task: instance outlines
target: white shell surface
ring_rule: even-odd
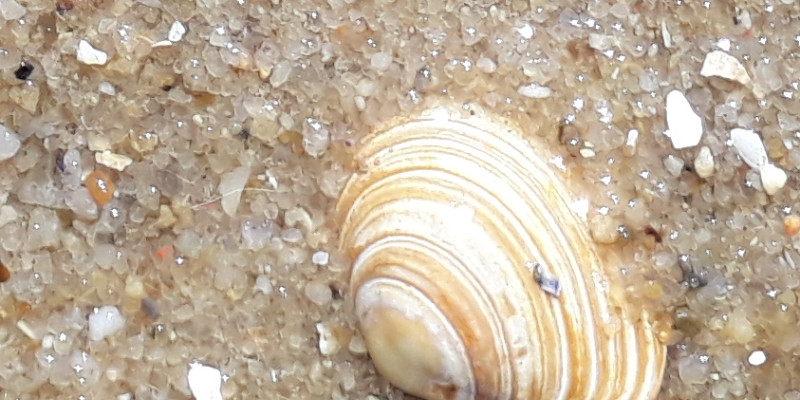
[[[342,245],[354,262],[350,283],[360,327],[377,369],[392,383],[407,392],[426,399],[650,399],[658,392],[665,359],[664,346],[657,341],[646,318],[629,317],[598,257],[585,225],[571,212],[565,187],[530,143],[504,125],[438,117],[401,123],[363,140],[356,156],[361,172],[354,175],[344,189],[338,205]],[[563,291],[556,297],[539,288],[526,264],[532,260],[543,264],[559,281]]]
[[[667,94],[666,101],[666,111],[667,129],[665,133],[671,140],[673,147],[677,150],[689,148],[698,145],[702,137],[703,129],[701,117],[695,112],[685,95],[680,90],[672,90]]]
[[[766,149],[758,133],[752,130],[740,128],[733,128],[730,133],[732,143],[737,152],[744,162],[754,169],[759,170],[769,162]]]

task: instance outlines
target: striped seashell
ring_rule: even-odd
[[[425,399],[652,399],[659,391],[665,360],[665,346],[659,342],[646,315],[633,315],[609,273],[612,256],[602,255],[588,233],[587,225],[569,209],[567,189],[532,143],[507,126],[475,119],[426,116],[396,124],[361,141],[355,158],[359,168],[344,187],[336,210],[341,229],[341,246],[353,261],[350,284],[359,326],[377,370],[399,389]]]

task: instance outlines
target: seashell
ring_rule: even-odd
[[[609,271],[618,270],[611,254],[606,256],[590,238],[586,224],[570,210],[566,186],[530,142],[502,123],[430,115],[397,124],[361,140],[355,158],[360,168],[345,185],[336,210],[341,229],[341,245],[353,262],[350,284],[359,326],[376,368],[389,382],[407,393],[427,399],[651,399],[659,392],[665,361],[665,347],[657,338],[647,314],[626,304]]]

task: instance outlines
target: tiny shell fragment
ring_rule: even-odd
[[[671,140],[673,147],[677,150],[688,148],[695,146],[700,142],[703,132],[702,119],[695,113],[685,95],[678,90],[671,90],[666,97],[666,110],[667,130],[665,133]]]
[[[182,22],[178,21],[174,21],[171,26],[167,37],[170,42],[177,42],[181,40],[187,31],[185,26]]]
[[[522,86],[521,85],[517,91],[520,95],[531,98],[546,98],[552,96],[552,90],[548,87],[540,85],[536,83],[531,83],[527,85]]]
[[[703,77],[718,77],[738,82],[743,85],[747,85],[752,81],[745,68],[738,59],[721,50],[714,50],[706,55],[700,73]]]
[[[222,373],[217,369],[195,361],[189,364],[189,370],[187,374],[187,379],[189,388],[195,400],[222,400],[223,398],[221,391],[222,379]]]
[[[78,45],[77,52],[77,60],[83,64],[92,65],[105,65],[108,61],[108,55],[104,51],[96,49],[88,41],[81,39]]]
[[[731,129],[731,140],[733,145],[737,152],[744,162],[754,169],[759,170],[769,162],[765,147],[758,134],[752,130],[737,128]]]
[[[96,162],[100,164],[116,170],[118,171],[122,171],[131,164],[132,164],[133,160],[129,157],[122,155],[114,153],[108,150],[104,151],[95,153],[95,158]]]
[[[625,145],[623,152],[626,156],[632,156],[636,154],[637,144],[639,136],[639,131],[636,129],[630,129],[627,134]]]

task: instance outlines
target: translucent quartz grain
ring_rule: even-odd
[[[90,340],[95,341],[103,340],[104,338],[117,332],[125,326],[125,318],[120,313],[116,306],[103,306],[93,311],[88,317],[89,335]]]
[[[304,291],[307,298],[313,303],[319,306],[323,306],[329,304],[332,300],[332,292],[327,283],[321,280],[312,280],[305,286]]]
[[[80,219],[92,220],[98,218],[98,208],[95,200],[87,188],[83,187],[80,187],[72,191],[65,194],[65,203]]]
[[[318,157],[322,155],[328,147],[330,140],[330,134],[326,126],[316,118],[309,117],[305,119],[302,130],[303,138],[303,148],[307,154],[313,157]]]
[[[251,172],[249,167],[243,166],[223,175],[218,187],[218,193],[222,196],[221,203],[223,210],[230,216],[234,216],[236,212],[243,194],[243,190]]]
[[[9,129],[4,125],[0,124],[0,161],[6,160],[10,158],[16,154],[19,150],[21,146],[21,142],[18,135],[13,131]]]
[[[707,356],[705,357],[698,355],[689,355],[678,360],[678,370],[680,378],[685,384],[703,384],[708,380],[711,369],[711,363],[707,361]]]
[[[6,20],[16,20],[22,18],[26,12],[26,8],[21,5],[15,0],[0,0],[0,15]]]

